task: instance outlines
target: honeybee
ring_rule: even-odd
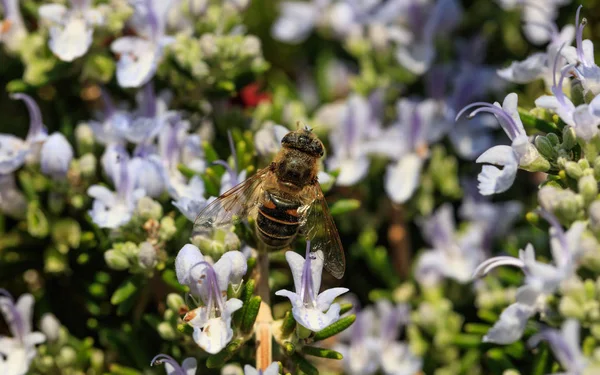
[[[299,233],[311,241],[311,252],[321,250],[324,255],[324,266],[328,272],[338,279],[343,276],[345,269],[345,258],[341,241],[317,178],[319,160],[324,154],[324,145],[308,127],[287,133],[281,141],[282,147],[268,167],[259,170],[256,174],[223,194],[204,208],[198,215],[194,224],[194,233],[200,233],[238,223],[246,218],[254,218],[256,234],[267,252],[278,250],[288,247]]]

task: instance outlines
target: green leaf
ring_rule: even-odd
[[[296,322],[291,311],[287,311],[285,316],[283,320],[281,328],[283,337],[287,337],[293,333],[296,327]]]
[[[303,354],[324,358],[331,359],[340,360],[343,358],[342,354],[336,351],[329,349],[306,346],[302,348],[302,350]]]
[[[538,348],[538,354],[534,357],[533,362],[531,375],[541,375],[545,374],[549,372],[549,351],[547,345],[543,342]]]
[[[518,111],[520,117],[523,124],[526,129],[531,129],[533,128],[545,133],[549,133],[553,132],[557,133],[561,133],[561,130],[558,125],[548,121],[546,121],[526,112],[520,109]]]
[[[112,375],[141,375],[142,373],[132,368],[127,367],[115,364],[111,364],[109,367],[109,373]]]
[[[206,366],[209,368],[218,368],[222,367],[225,363],[227,361],[241,348],[244,342],[242,339],[237,339],[232,341],[220,352],[216,354],[212,355],[207,358]]]
[[[342,315],[346,313],[352,309],[353,308],[353,304],[351,303],[344,303],[340,305],[340,315]]]
[[[138,290],[138,285],[135,284],[133,278],[129,278],[119,286],[119,287],[113,294],[111,298],[111,302],[114,306],[120,304],[126,300],[134,295]]]
[[[346,317],[341,318],[336,322],[316,333],[312,340],[316,341],[320,341],[326,339],[335,335],[343,331],[349,327],[354,323],[356,319],[356,315],[353,314]]]
[[[243,307],[235,312],[233,318],[233,322],[235,326],[239,327],[242,323],[243,318],[245,315],[251,299],[253,297],[255,286],[255,280],[251,279],[246,282],[246,283],[242,292],[241,299],[243,303]]]
[[[343,199],[334,203],[331,207],[330,212],[332,216],[337,216],[345,214],[353,211],[359,208],[361,204],[360,200],[354,199]]]
[[[183,286],[178,282],[175,271],[171,269],[166,269],[162,274],[162,278],[165,283],[179,292],[186,292],[186,287]]]
[[[480,346],[482,342],[481,339],[483,338],[479,335],[473,334],[456,334],[452,340],[452,343],[460,348],[471,348]]]
[[[254,296],[249,301],[242,319],[241,330],[245,333],[250,333],[252,330],[258,314],[262,300],[260,296]]]
[[[292,357],[292,359],[302,373],[309,375],[318,375],[319,373],[318,369],[303,357],[297,353],[295,353]]]

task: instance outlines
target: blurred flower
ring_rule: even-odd
[[[270,122],[263,125],[256,133],[254,137],[255,148],[259,155],[266,156],[271,156],[276,153],[281,149],[281,139],[290,131],[286,127]]]
[[[440,282],[442,277],[448,277],[461,283],[465,283],[471,280],[473,272],[483,259],[482,243],[484,234],[482,226],[474,224],[470,226],[466,232],[460,235],[456,232],[453,210],[451,204],[447,203],[441,206],[430,218],[421,221],[421,225],[425,241],[431,244],[433,248],[428,250],[421,255],[416,264],[415,277],[419,282],[425,285],[434,285]]]
[[[295,292],[284,290],[279,290],[274,294],[289,298],[292,304],[292,313],[295,319],[298,323],[312,331],[317,332],[332,324],[339,319],[340,305],[333,302],[338,296],[348,291],[348,289],[339,287],[326,290],[318,294],[320,289],[323,265],[323,252],[319,250],[313,253],[310,252],[310,241],[307,241],[306,252],[306,258],[292,251],[286,251],[286,259],[290,267],[294,281]]]
[[[492,104],[480,102],[472,103],[461,110],[457,116],[457,120],[465,112],[474,107],[479,107],[468,116],[473,117],[479,113],[486,112],[494,114],[501,126],[512,142],[511,146],[502,145],[493,147],[484,152],[475,162],[479,163],[487,163],[501,165],[503,170],[491,165],[484,165],[478,177],[479,185],[479,190],[482,195],[489,195],[504,192],[512,186],[519,166],[532,171],[546,170],[550,167],[548,161],[542,158],[534,145],[530,143],[518,113],[517,104],[518,96],[514,93],[507,95],[501,107],[499,103]]]
[[[47,138],[41,149],[40,159],[41,169],[43,173],[58,179],[65,178],[74,154],[73,148],[67,140],[61,133],[55,132]]]
[[[426,72],[432,64],[436,54],[434,42],[437,34],[449,33],[456,27],[462,16],[462,10],[459,3],[454,0],[438,0],[435,4],[432,9],[425,3],[412,2],[408,10],[409,14],[408,21],[410,25],[409,29],[414,34],[410,42],[399,46],[396,53],[396,58],[400,64],[414,74],[420,75]]]
[[[174,2],[170,0],[146,0],[134,2],[135,12],[132,21],[132,26],[139,36],[124,36],[115,40],[111,45],[111,50],[119,56],[117,67],[117,81],[121,87],[138,87],[148,82],[154,75],[163,54],[164,47],[172,43],[174,39],[165,35],[165,28],[169,9]]]
[[[390,127],[386,128],[372,141],[365,146],[369,153],[382,154],[392,158],[392,162],[387,168],[385,178],[385,189],[389,197],[396,203],[404,203],[412,196],[418,185],[422,168],[425,161],[429,156],[429,144],[438,140],[443,136],[448,127],[438,125],[444,121],[440,117],[439,104],[431,99],[420,101],[405,99],[400,99],[397,104],[398,121]]]
[[[33,99],[29,95],[17,93],[10,97],[16,99],[23,100],[27,107],[30,117],[30,126],[25,141],[11,134],[0,134],[0,174],[8,174],[13,172],[24,164],[30,153],[35,153],[39,144],[45,140],[47,135],[47,131],[42,121],[41,114],[39,108]]]
[[[505,344],[509,344],[521,338],[527,321],[536,311],[542,311],[545,307],[545,300],[547,296],[553,294],[562,282],[573,276],[576,269],[576,262],[581,255],[581,237],[586,225],[584,222],[576,222],[566,233],[553,215],[543,210],[539,212],[550,222],[551,248],[555,265],[545,264],[535,260],[535,251],[532,245],[528,244],[525,250],[520,250],[518,258],[507,256],[500,256],[491,258],[481,263],[473,273],[473,277],[482,277],[498,266],[508,265],[521,268],[526,276],[525,285],[520,287],[517,292],[516,302],[505,309],[500,318],[484,337],[484,341]]]
[[[117,228],[129,222],[132,216],[138,200],[146,194],[143,189],[135,189],[134,184],[137,172],[134,164],[130,162],[129,157],[124,149],[121,149],[116,152],[113,168],[116,173],[113,177],[115,185],[116,192],[112,192],[106,187],[99,185],[93,185],[89,187],[88,193],[94,200],[92,208],[89,213],[94,223],[104,228]]]
[[[151,366],[158,364],[164,364],[166,371],[167,375],[192,375],[196,374],[197,368],[197,362],[195,358],[189,357],[184,360],[181,365],[173,358],[165,354],[158,354],[153,358],[151,362]]]
[[[0,369],[4,369],[3,374],[16,375],[25,375],[32,361],[37,354],[36,345],[44,342],[47,338],[40,332],[32,332],[32,318],[34,299],[31,294],[23,294],[15,304],[11,295],[4,289],[0,289],[0,310],[13,337],[0,336]]]
[[[226,171],[221,178],[221,183],[220,190],[219,194],[221,195],[242,182],[245,181],[247,172],[246,170],[239,171],[237,154],[234,142],[232,137],[231,132],[228,132],[228,139],[230,148],[232,153],[231,158],[233,161],[234,165],[233,169],[226,161],[222,160],[218,160],[213,163],[224,167]]]
[[[258,370],[253,367],[249,365],[245,365],[244,368],[244,375],[278,375],[279,373],[279,364],[276,362],[272,362],[263,372],[262,370]]]
[[[4,20],[0,21],[0,42],[6,45],[8,51],[15,52],[19,50],[22,45],[22,41],[27,35],[27,29],[25,28],[19,6],[20,0],[2,0],[2,4],[4,12]]]
[[[547,341],[555,357],[559,362],[567,374],[582,375],[588,364],[589,360],[584,356],[580,347],[580,336],[579,332],[580,328],[578,320],[573,319],[568,319],[562,325],[561,330],[557,330],[548,328],[542,329],[541,332],[530,338],[528,342],[528,346],[533,347],[537,346],[542,340]]]
[[[101,14],[98,10],[91,8],[91,0],[71,0],[71,9],[67,9],[63,4],[45,4],[40,6],[38,10],[41,19],[48,21],[51,24],[49,46],[52,52],[62,60],[70,62],[77,58],[82,56],[88,51],[93,39],[93,27],[103,23],[103,18]]]
[[[375,315],[373,309],[367,308],[356,314],[356,320],[351,329],[350,341],[348,344],[340,343],[335,346],[335,350],[339,352],[344,356],[342,360],[345,372],[351,375],[370,375],[375,373],[379,369],[378,357],[380,353],[377,352],[379,348],[375,345],[375,341],[372,337],[375,323]]]
[[[380,132],[381,124],[380,115],[381,99],[382,92],[376,91],[370,96],[368,100],[356,94],[351,95],[344,104],[337,123],[331,124],[332,128],[329,137],[332,151],[327,163],[328,170],[339,170],[339,174],[336,180],[336,184],[343,186],[353,185],[365,177],[368,171],[370,163],[365,146],[371,138]]]
[[[591,92],[595,95],[600,94],[600,68],[595,63],[593,51],[594,50],[592,41],[587,39],[583,41],[583,30],[588,21],[584,17],[579,24],[579,17],[582,6],[581,4],[578,8],[576,16],[576,47],[568,46],[564,48],[563,55],[566,57],[572,71],[570,73],[580,80],[586,92]]]
[[[20,219],[24,218],[27,211],[27,201],[24,195],[16,186],[14,174],[0,174],[0,212],[14,218]]]
[[[41,330],[48,340],[50,342],[56,341],[58,339],[61,325],[57,318],[51,313],[45,313],[42,317],[40,321],[40,328]]]
[[[284,42],[295,44],[303,42],[309,35],[317,23],[324,10],[329,4],[331,0],[312,0],[308,2],[290,1],[281,2],[280,7],[280,16],[275,22],[272,27],[271,33],[274,39]]]
[[[233,336],[233,331],[231,327],[232,314],[242,307],[242,301],[238,299],[233,298],[226,300],[226,292],[232,265],[226,258],[223,267],[217,272],[210,264],[204,261],[197,263],[191,267],[189,272],[190,276],[195,273],[194,268],[202,267],[202,276],[194,280],[196,283],[201,282],[203,306],[199,307],[187,313],[183,320],[194,328],[193,340],[203,349],[210,354],[215,354],[221,351],[231,340]]]

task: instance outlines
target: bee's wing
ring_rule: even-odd
[[[345,257],[343,247],[334,221],[329,211],[327,203],[319,184],[317,183],[308,188],[311,199],[314,198],[310,204],[299,209],[305,210],[304,217],[304,221],[302,231],[305,235],[307,239],[311,241],[311,251],[316,251],[321,250],[324,255],[324,266],[328,272],[338,279],[343,277],[345,270]]]
[[[269,172],[268,167],[259,171],[253,176],[232,188],[224,193],[201,210],[194,223],[193,235],[206,232],[236,224],[247,218],[251,212],[260,202],[264,195],[263,184],[265,178]]]

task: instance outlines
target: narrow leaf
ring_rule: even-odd
[[[329,349],[306,346],[302,348],[303,355],[304,354],[318,357],[331,359],[340,360],[343,358],[342,354],[336,351]]]
[[[346,317],[341,318],[336,322],[316,333],[312,340],[316,341],[320,341],[326,339],[335,335],[343,331],[352,325],[356,319],[356,315],[353,314]]]

